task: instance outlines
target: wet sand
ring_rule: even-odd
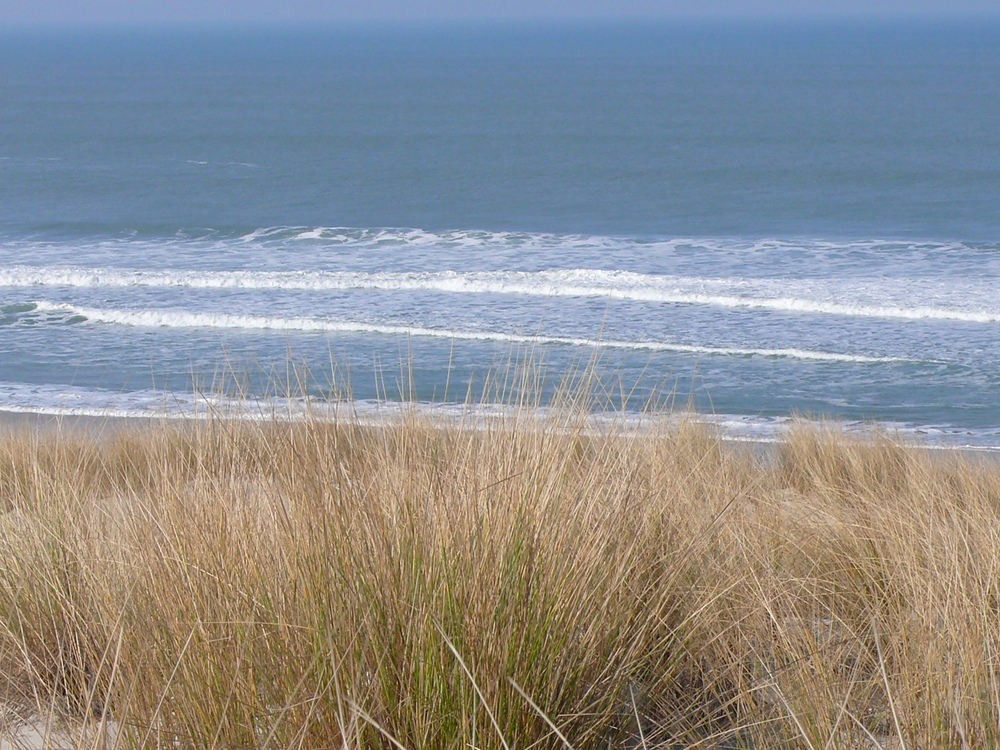
[[[71,435],[87,436],[97,439],[105,438],[125,430],[141,430],[182,423],[188,420],[133,417],[115,417],[80,415],[57,415],[29,412],[14,412],[0,410],[0,438],[13,435],[35,434],[43,436],[61,432]]]
[[[33,435],[44,438],[61,432],[65,435],[98,441],[108,439],[124,431],[132,432],[166,428],[177,429],[203,422],[199,417],[135,417],[80,415],[56,415],[32,412],[16,412],[0,410],[0,438],[17,435]],[[781,447],[781,441],[759,441],[743,438],[727,438],[723,436],[721,440],[737,450],[744,449],[767,461],[776,459]],[[1000,462],[1000,451],[987,449],[957,448],[951,449],[943,447],[923,446],[943,458],[958,457],[975,462],[980,461]],[[378,426],[365,419],[367,428]],[[910,447],[918,448],[922,446],[910,444]]]

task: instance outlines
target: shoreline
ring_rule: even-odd
[[[54,414],[43,411],[9,410],[0,408],[0,439],[28,435],[44,438],[58,434],[93,439],[102,442],[125,432],[139,432],[196,425],[215,419],[256,423],[274,420],[291,424],[309,420],[307,415],[284,417],[277,415],[250,415],[244,418],[216,414],[162,414],[145,416],[110,414]],[[953,456],[966,460],[1000,463],[1000,447],[955,446],[939,445],[912,440],[903,440],[897,435],[886,433],[893,442],[902,446],[942,457]],[[775,459],[788,437],[756,438],[743,435],[727,435],[717,429],[715,434],[721,442],[735,449],[742,448],[767,461]],[[397,422],[389,415],[375,416],[369,415],[361,416],[348,414],[340,419],[343,424],[372,428],[392,425]],[[872,437],[871,433],[851,433],[844,436],[862,440]],[[709,419],[700,423],[710,428],[716,427]],[[455,425],[453,421],[443,420],[442,428]],[[823,429],[824,422],[814,422],[816,429]]]
[[[105,438],[126,430],[153,428],[177,421],[158,417],[115,416],[49,414],[44,412],[14,411],[0,409],[0,439],[15,435],[31,433],[41,436],[46,436],[59,432]]]

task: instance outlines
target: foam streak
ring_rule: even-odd
[[[381,290],[386,291],[427,291],[467,294],[511,294],[544,297],[576,297],[605,298],[656,303],[694,305],[903,320],[946,320],[979,323],[1000,323],[1000,309],[959,309],[930,305],[899,306],[788,296],[787,291],[795,288],[795,282],[779,280],[708,279],[585,269],[526,272],[517,271],[410,273],[378,273],[314,271],[276,272],[224,271],[151,271],[16,267],[0,269],[0,287],[75,287],[116,288],[138,287],[313,291]]]
[[[648,341],[602,340],[579,337],[566,337],[480,331],[464,331],[419,327],[385,325],[361,322],[315,318],[283,318],[243,315],[213,314],[174,311],[93,309],[41,301],[36,303],[36,309],[45,312],[60,312],[83,317],[90,321],[129,326],[154,327],[187,327],[345,333],[361,333],[534,345],[558,345],[639,350],[711,355],[777,357],[819,361],[865,363],[904,361],[893,357],[877,357],[795,349],[717,347]]]

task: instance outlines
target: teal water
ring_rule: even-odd
[[[831,416],[850,422],[874,419],[951,444],[1000,445],[1000,25],[872,26],[352,27],[2,32],[0,51],[0,409],[138,412],[194,409],[197,390],[221,371],[282,372],[291,354],[327,381],[332,362],[361,402],[399,398],[398,380],[414,380],[404,394],[435,404],[460,399],[512,351],[535,350],[552,379],[598,351],[609,374],[636,388],[627,408],[637,408],[654,390],[672,392],[739,434],[771,435],[793,413]]]

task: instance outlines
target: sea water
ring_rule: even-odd
[[[433,409],[491,397],[486,377],[528,357],[541,374],[543,402],[565,374],[597,362],[607,398],[600,407],[638,413],[652,399],[699,411],[729,434],[768,439],[797,414],[861,424],[873,420],[940,445],[1000,447],[1000,25],[858,25],[375,26],[25,29],[0,33],[0,410],[98,414],[190,414],[220,405],[225,395],[273,405],[284,388],[371,406],[405,399]]]

